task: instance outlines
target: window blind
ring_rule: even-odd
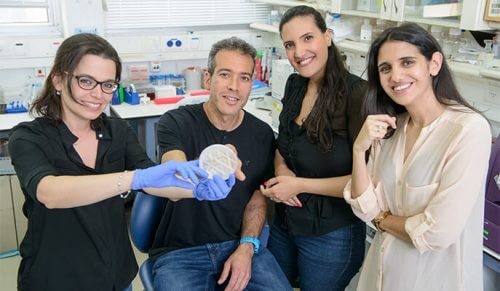
[[[118,0],[107,0],[104,2],[105,16],[105,30],[108,32],[141,29],[175,27],[191,27],[213,25],[246,24],[256,21],[265,21],[271,8],[265,4],[255,3],[249,0],[166,0],[146,1]]]

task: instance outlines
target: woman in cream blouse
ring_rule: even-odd
[[[482,234],[485,182],[491,145],[491,132],[487,120],[466,102],[458,93],[440,47],[432,36],[416,24],[404,24],[387,30],[371,44],[368,65],[368,88],[365,107],[367,118],[354,144],[352,181],[346,185],[344,196],[357,216],[366,221],[372,221],[378,230],[362,268],[358,290],[482,290]],[[371,147],[369,162],[365,164],[365,152]]]

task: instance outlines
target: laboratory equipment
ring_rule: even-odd
[[[430,32],[432,36],[436,39],[437,42],[441,44],[443,40],[443,36],[442,27],[434,25],[432,25],[431,28]]]
[[[225,180],[229,179],[230,174],[233,174],[236,170],[238,163],[238,159],[235,153],[228,147],[221,144],[214,144],[205,148],[201,153],[199,158],[199,162],[200,168],[204,169],[209,175],[209,178],[211,178],[215,175],[219,175]]]
[[[271,10],[269,16],[268,23],[269,25],[278,26],[280,22],[280,18],[281,18],[279,14],[278,10]]]
[[[492,148],[490,160],[490,167],[486,184],[486,190],[485,211],[484,224],[483,241],[484,245],[500,254],[500,136],[499,136]]]
[[[371,43],[372,39],[372,32],[373,30],[369,19],[364,19],[364,23],[361,27],[360,36],[360,41],[363,42],[367,43]]]
[[[277,60],[272,60],[272,77],[271,86],[272,96],[275,98],[280,99],[283,97],[284,91],[288,78],[294,71],[293,67],[287,59],[281,59]]]
[[[491,66],[495,56],[493,50],[493,40],[486,39],[484,42],[485,46],[483,50],[479,53],[478,58],[478,63],[484,67],[488,68]]]
[[[358,0],[357,5],[357,10],[365,11],[370,12],[377,12],[379,8],[378,2],[380,1],[376,0]]]
[[[189,67],[184,70],[184,74],[186,83],[186,90],[189,91],[197,90],[202,88],[202,77],[203,71],[198,67]]]
[[[449,34],[448,38],[443,41],[442,48],[446,58],[451,59],[457,55],[460,47],[462,45],[463,41],[461,40],[462,34],[461,30],[458,28],[450,28],[449,30]]]
[[[372,31],[372,38],[376,38],[387,28],[387,24],[386,20],[382,19],[376,19],[376,24],[373,28]]]

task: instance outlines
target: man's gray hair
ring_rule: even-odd
[[[235,37],[224,39],[217,42],[213,45],[210,51],[208,59],[208,71],[210,75],[213,75],[216,66],[215,57],[218,52],[222,50],[237,51],[241,52],[244,55],[249,55],[252,59],[253,63],[252,74],[255,67],[255,59],[257,55],[256,49],[251,45],[247,42],[239,38]]]

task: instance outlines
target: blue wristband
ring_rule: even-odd
[[[259,250],[260,244],[260,243],[259,239],[252,237],[244,237],[240,239],[240,244],[245,242],[252,243],[254,247],[254,254],[257,254]]]

